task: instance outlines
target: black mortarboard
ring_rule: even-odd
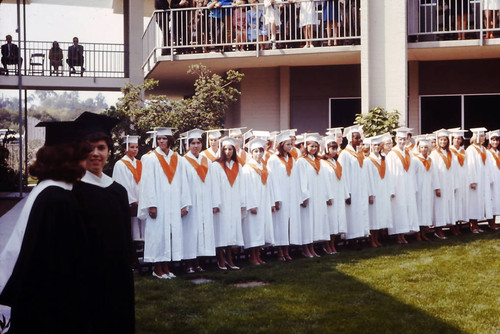
[[[78,126],[80,131],[82,131],[85,137],[91,134],[96,133],[104,133],[111,137],[111,129],[115,126],[120,122],[118,119],[113,118],[103,115],[101,115],[86,111],[79,116],[74,122]]]
[[[36,125],[36,127],[45,127],[45,146],[51,146],[68,143],[76,142],[82,139],[82,133],[78,129],[74,122],[59,122],[41,122]]]

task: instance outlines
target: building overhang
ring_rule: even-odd
[[[116,91],[122,88],[129,82],[129,78],[103,78],[83,77],[33,76],[22,76],[22,89],[37,90],[70,90],[93,91]],[[18,89],[18,78],[15,74],[8,76],[3,76],[0,85],[0,89]]]

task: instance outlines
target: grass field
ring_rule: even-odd
[[[311,259],[298,256],[291,262],[282,263],[271,259],[263,266],[253,266],[241,261],[242,270],[223,272],[211,266],[206,274],[182,275],[172,280],[158,280],[149,275],[136,275],[136,333],[403,333],[500,333],[500,232],[488,232],[481,234],[468,234],[439,241],[388,246],[376,249],[366,248],[359,251],[343,250],[340,254]],[[242,288],[233,284],[252,281],[264,282],[268,285]],[[202,277],[214,282],[196,285],[190,280]]]

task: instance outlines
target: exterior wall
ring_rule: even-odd
[[[339,66],[297,67],[291,68],[290,73],[290,128],[297,128],[299,133],[309,131],[323,133],[329,125],[329,99],[335,97],[361,97],[360,69],[360,65],[342,65]]]

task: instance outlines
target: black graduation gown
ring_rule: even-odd
[[[40,193],[34,202],[30,212],[18,259],[15,265],[11,276],[0,297],[0,304],[11,306],[11,327],[8,333],[90,333],[89,312],[90,306],[87,301],[88,261],[88,246],[85,229],[78,203],[71,192],[56,186],[49,186]]]
[[[115,182],[106,188],[83,182],[76,182],[72,190],[83,210],[87,233],[91,247],[89,254],[91,263],[90,276],[90,298],[92,305],[92,320],[95,333],[118,333],[123,334],[135,332],[134,291],[132,269],[132,247],[131,224],[127,193],[124,187]]]

